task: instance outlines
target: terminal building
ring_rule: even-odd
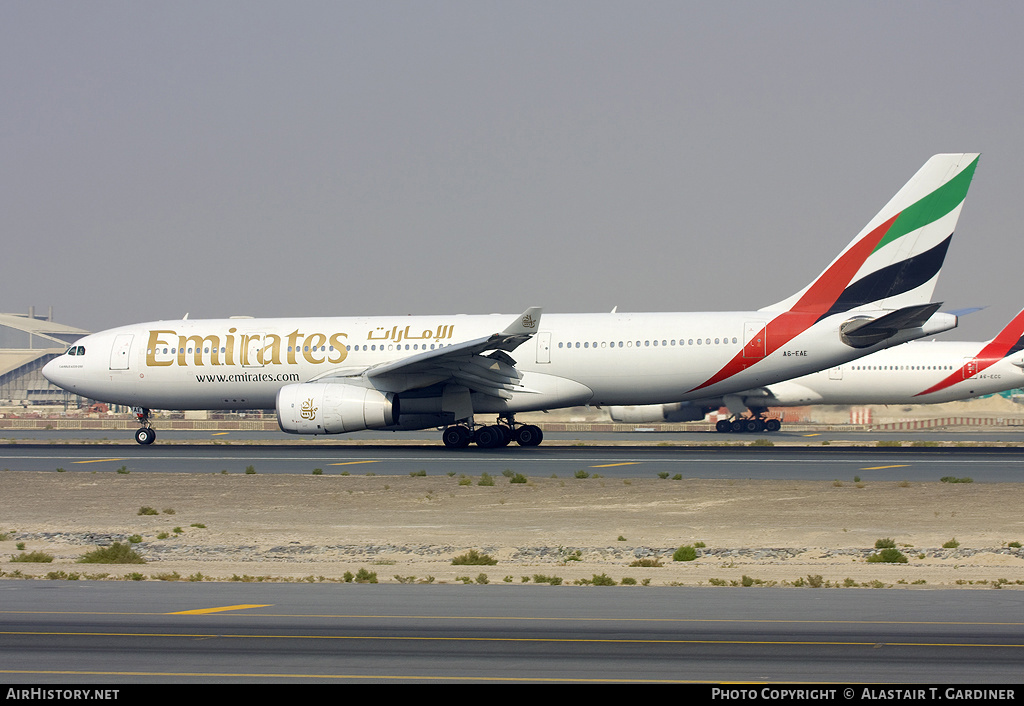
[[[30,307],[27,314],[0,314],[0,406],[59,405],[78,406],[83,400],[50,383],[43,377],[41,370],[46,363],[65,352],[69,345],[89,333],[84,330],[53,322],[51,307],[45,316],[35,314],[34,307]]]

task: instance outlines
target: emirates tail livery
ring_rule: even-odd
[[[539,444],[543,435],[537,426],[517,423],[515,413],[582,405],[648,405],[730,395],[836,366],[884,348],[956,327],[956,316],[941,313],[931,297],[977,163],[978,154],[945,154],[932,157],[813,283],[784,301],[762,309],[742,312],[668,313],[546,314],[534,307],[517,316],[486,315],[192,320],[162,321],[117,328],[85,337],[43,368],[46,379],[79,396],[136,407],[141,425],[135,437],[143,445],[154,441],[149,409],[275,409],[281,429],[295,434],[330,434],[369,429],[416,429],[443,426],[443,442],[449,447]],[[478,415],[496,415],[495,423],[477,424]]]
[[[755,432],[780,430],[781,422],[762,416],[769,408],[814,405],[886,404],[912,405],[950,402],[1024,387],[1024,311],[1020,311],[993,339],[985,342],[917,341],[880,351],[853,362],[791,380],[715,398],[660,405],[634,406],[614,406],[609,409],[613,420],[634,423],[664,421],[693,421],[724,405],[734,414],[731,419],[719,420],[716,426],[719,432]]]

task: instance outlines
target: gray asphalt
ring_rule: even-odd
[[[446,450],[440,443],[387,444],[378,439],[359,445],[311,442],[292,444],[252,443],[213,445],[206,441],[159,442],[145,447],[129,442],[115,444],[106,442],[56,443],[21,442],[0,444],[0,470],[23,471],[112,472],[119,469],[132,473],[243,473],[250,467],[257,473],[336,473],[396,475],[425,472],[429,475],[518,472],[530,477],[571,477],[579,473],[599,474],[609,478],[673,477],[719,479],[776,479],[799,480],[842,479],[932,481],[948,476],[971,479],[976,482],[1020,482],[1024,477],[1024,447],[968,446],[947,447],[906,445],[899,448],[884,446],[852,447],[839,445],[777,446],[739,445],[611,445],[606,440],[583,438],[576,444],[523,448]]]
[[[1010,684],[1018,681],[1024,637],[1024,593],[1016,590],[693,588],[302,584],[72,582],[0,580],[0,682],[12,684],[115,685],[130,688],[153,683],[492,682],[701,682],[829,683],[842,699],[846,684]],[[561,445],[452,452],[428,438],[369,438],[360,446],[316,443],[211,445],[209,433],[190,439],[167,433],[152,447],[94,441],[71,443],[54,436],[0,445],[0,469],[83,472],[243,472],[250,464],[259,473],[309,473],[318,466],[326,473],[431,474],[512,470],[535,476],[570,476],[580,471],[615,477],[654,477],[663,472],[687,477],[808,479],[841,478],[935,480],[947,475],[972,477],[976,482],[1020,482],[1024,450],[1018,448],[909,446],[914,439],[942,440],[942,435],[900,435],[908,446],[849,448],[836,444],[796,447],[778,445],[701,447],[692,435],[621,447],[622,436],[571,435]],[[251,605],[199,615],[176,612]],[[1017,438],[983,434],[995,444]]]
[[[1024,591],[719,588],[660,588],[427,585],[116,583],[0,580],[0,681],[8,683],[140,684],[163,683],[444,682],[701,682],[963,684],[1019,682],[1021,650],[1024,646]],[[224,609],[195,615],[179,612]]]

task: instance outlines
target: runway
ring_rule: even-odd
[[[565,588],[534,586],[427,586],[324,584],[217,584],[0,581],[0,680],[8,683],[141,684],[157,683],[456,682],[705,683],[728,681],[775,683],[898,684],[1014,683],[1019,680],[1024,592],[894,591],[829,589]]]
[[[495,582],[489,585],[71,581],[0,579],[0,681],[11,684],[92,684],[136,686],[158,683],[425,683],[548,682],[821,684],[842,694],[846,684],[1012,684],[1017,681],[1024,640],[1024,592],[1016,589],[900,589],[545,586]],[[151,447],[99,440],[65,443],[17,440],[0,445],[0,470],[93,473],[244,473],[248,465],[258,474],[369,474],[386,475],[520,472],[533,477],[572,477],[581,472],[615,478],[670,477],[721,479],[840,479],[936,481],[946,475],[981,482],[1021,482],[1022,448],[911,446],[870,446],[810,445],[740,446],[660,445],[665,438],[634,445],[596,436],[565,439],[538,448],[470,449],[455,452],[425,440],[366,439],[364,445],[253,443],[212,445],[209,434],[189,439],[166,434]]]
[[[455,451],[419,440],[398,444],[377,437],[356,445],[313,441],[288,444],[262,443],[210,444],[208,433],[203,439],[167,441],[150,446],[102,441],[43,443],[35,441],[0,444],[0,469],[15,471],[120,472],[139,473],[242,473],[246,472],[308,474],[318,469],[325,474],[434,475],[518,472],[530,477],[572,477],[579,473],[598,474],[611,478],[674,477],[717,479],[843,479],[933,481],[949,476],[981,482],[1019,482],[1024,479],[1024,448],[976,445],[985,442],[965,441],[966,446],[895,446],[846,446],[841,444],[788,446],[785,435],[777,435],[764,447],[750,440],[706,446],[692,439],[659,439],[639,445],[621,445],[620,440],[580,434],[566,445],[550,444],[535,448],[480,449],[476,447]]]

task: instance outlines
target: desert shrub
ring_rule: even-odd
[[[16,555],[12,555],[11,562],[17,562],[40,563],[49,563],[53,561],[53,556],[41,551],[34,551]]]
[[[673,561],[694,561],[697,557],[697,553],[695,548],[690,545],[685,545],[678,548],[673,555]]]
[[[364,568],[360,568],[355,575],[354,582],[359,583],[370,583],[377,584],[378,580],[376,572],[371,572]]]
[[[49,580],[79,580],[82,576],[77,573],[73,573],[69,574],[63,571],[53,571],[46,574],[45,578]]]
[[[890,538],[877,539],[874,545],[876,549],[893,548],[896,546],[895,541]]]
[[[516,484],[524,484],[528,482],[527,478],[524,474],[520,473],[514,473],[510,478],[509,482]]]
[[[882,549],[877,553],[869,556],[867,559],[868,562],[877,563],[907,563],[908,559],[903,553],[892,547]]]
[[[960,478],[953,476],[945,476],[940,479],[941,482],[948,483],[972,483],[973,479],[969,477]]]
[[[951,549],[959,547],[960,543],[954,538],[942,544],[943,548]]]
[[[492,476],[485,472],[483,472],[478,483],[478,486],[494,486],[494,480]]]
[[[143,557],[133,550],[129,544],[123,544],[116,542],[108,547],[102,547],[87,553],[77,561],[80,563],[130,564],[140,564],[145,563]]]
[[[452,559],[452,565],[493,565],[497,563],[497,560],[486,554],[478,552],[476,549],[471,549],[465,553]]]
[[[151,507],[147,506],[143,506],[138,510],[137,515],[156,515],[160,513],[157,510]]]

